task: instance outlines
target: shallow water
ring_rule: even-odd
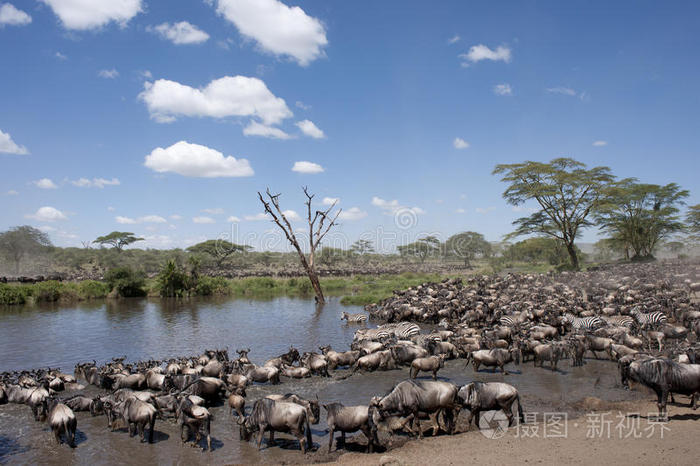
[[[161,301],[128,300],[67,308],[60,311],[44,308],[30,308],[3,314],[0,318],[0,370],[45,366],[60,367],[70,373],[75,362],[92,359],[105,361],[116,355],[127,355],[131,360],[193,354],[212,347],[251,347],[251,360],[258,363],[283,352],[293,343],[301,351],[310,351],[327,342],[340,349],[346,349],[356,328],[338,320],[341,311],[351,309],[332,301],[323,308],[316,308],[311,300],[280,298],[269,301],[226,300]],[[334,458],[325,454],[329,440],[323,412],[321,423],[312,427],[314,444],[321,450],[305,457],[301,453],[297,442],[287,435],[278,433],[276,446],[264,444],[259,453],[254,442],[240,442],[235,420],[223,406],[212,408],[212,453],[181,445],[176,424],[164,421],[156,421],[155,445],[142,444],[123,430],[108,432],[105,416],[92,417],[87,413],[77,413],[78,422],[77,449],[56,445],[46,424],[32,421],[30,407],[19,405],[0,405],[0,463],[23,464],[113,464],[209,464],[269,462],[299,462]],[[510,376],[483,370],[476,374],[460,360],[448,362],[439,374],[441,379],[460,384],[475,380],[508,382],[519,388],[525,410],[529,412],[575,411],[574,403],[589,395],[613,402],[637,398],[640,394],[622,390],[619,386],[616,365],[608,361],[589,360],[585,367],[571,368],[568,360],[561,362],[559,372],[533,367],[531,362],[520,366],[509,366]],[[255,385],[248,390],[247,408],[265,394],[294,392],[308,398],[318,396],[322,403],[340,401],[346,405],[367,404],[372,396],[384,394],[408,375],[408,367],[398,370],[355,375],[346,380],[336,380],[347,371],[339,371],[331,378],[314,377],[300,381],[285,379],[279,386]],[[91,386],[87,392],[99,392]]]

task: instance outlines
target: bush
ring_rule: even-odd
[[[205,296],[219,294],[227,294],[229,289],[229,282],[225,278],[219,277],[200,277],[197,281],[195,289],[195,294],[201,296]]]
[[[182,297],[188,295],[190,287],[190,282],[188,274],[178,266],[174,260],[170,260],[162,268],[156,279],[156,287],[158,292],[161,297]]]
[[[0,284],[0,305],[6,305],[25,304],[28,294],[28,288],[23,286],[17,286],[2,284]]]
[[[129,267],[117,267],[109,270],[105,275],[105,279],[111,291],[115,291],[119,296],[126,297],[138,297],[146,295],[145,286],[145,276],[143,272],[135,271]]]
[[[54,302],[60,300],[62,293],[61,284],[57,281],[47,281],[34,284],[31,292],[37,302]]]
[[[79,296],[84,299],[88,299],[103,298],[107,296],[111,290],[109,283],[91,280],[86,280],[78,284]]]

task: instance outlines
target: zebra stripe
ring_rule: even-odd
[[[350,314],[343,312],[341,315],[341,320],[347,320],[347,322],[352,323],[360,323],[365,322],[368,320],[368,316],[365,314],[360,313]]]
[[[409,338],[420,333],[420,327],[416,324],[409,322],[401,322],[397,323],[393,323],[381,325],[379,328],[390,332],[399,339],[411,339]]]
[[[517,323],[515,319],[511,316],[503,316],[498,320],[501,325],[510,327],[515,325]]]
[[[668,319],[666,315],[662,312],[658,311],[647,313],[642,313],[636,310],[635,310],[630,313],[635,319],[642,327],[649,326],[655,326],[667,323]]]
[[[591,331],[606,325],[605,321],[597,316],[579,318],[572,314],[568,313],[563,316],[564,322],[571,324],[573,330],[576,331],[582,330],[585,331]]]
[[[612,316],[608,317],[603,317],[601,318],[610,325],[617,326],[622,326],[630,328],[634,324],[635,320],[629,316]]]

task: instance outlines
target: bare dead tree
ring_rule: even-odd
[[[258,191],[259,198],[263,205],[266,212],[283,232],[291,245],[295,248],[299,255],[301,263],[309,278],[317,298],[317,302],[323,304],[325,300],[318,276],[315,267],[315,251],[325,236],[336,223],[342,209],[338,209],[333,216],[331,212],[336,207],[337,200],[325,210],[312,212],[312,200],[315,195],[309,194],[307,187],[302,187],[303,191],[307,199],[305,203],[307,207],[307,218],[309,229],[309,247],[308,258],[302,249],[292,227],[279,204],[279,194],[272,194],[268,188],[266,192],[267,201],[264,195]]]

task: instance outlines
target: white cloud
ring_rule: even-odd
[[[272,94],[263,81],[257,78],[241,76],[226,76],[212,81],[203,88],[195,88],[173,81],[162,79],[144,83],[144,91],[139,94],[139,99],[145,103],[152,118],[159,122],[173,122],[178,116],[224,118],[229,117],[256,117],[267,125],[276,124],[293,115],[283,99]]]
[[[548,93],[564,95],[572,96],[576,96],[577,92],[573,89],[565,87],[555,87],[551,88],[547,88],[546,90]]]
[[[367,212],[363,211],[357,207],[351,207],[351,208],[341,211],[339,215],[339,219],[344,220],[352,221],[359,220],[367,216]]]
[[[457,208],[455,211],[455,213],[462,214],[466,213],[466,210],[462,208]]]
[[[39,188],[44,189],[57,189],[58,187],[51,179],[47,178],[43,178],[41,179],[33,182],[33,184]]]
[[[9,133],[5,133],[0,129],[0,153],[7,153],[12,154],[23,155],[30,154],[26,147],[16,144],[12,139]]]
[[[145,166],[159,173],[171,172],[190,177],[239,177],[252,176],[254,172],[247,159],[237,159],[231,156],[225,156],[220,152],[202,145],[192,144],[185,141],[180,141],[165,149],[160,147],[153,150],[145,159]]]
[[[418,207],[408,207],[400,204],[398,200],[392,200],[390,201],[374,196],[371,201],[371,205],[378,207],[382,210],[387,214],[393,215],[401,211],[406,211],[411,212],[416,215],[425,214],[425,212],[422,208]]]
[[[334,204],[335,203],[339,203],[340,201],[340,199],[336,197],[337,198],[329,197],[324,197],[321,204],[329,206]]]
[[[308,15],[298,6],[290,7],[277,0],[218,0],[217,12],[236,26],[242,36],[255,40],[260,48],[275,55],[289,56],[297,61],[299,65],[306,66],[312,61],[324,55],[323,49],[328,43],[324,26],[319,20]]]
[[[458,137],[454,139],[453,144],[454,148],[459,149],[465,149],[470,147],[470,145],[468,142],[461,138]]]
[[[112,206],[108,206],[107,209],[107,211],[112,212],[116,211],[114,210],[116,209]]]
[[[198,216],[192,218],[193,223],[198,224],[211,224],[216,223],[216,222],[213,218],[204,216]]]
[[[323,172],[324,168],[320,165],[312,162],[306,161],[298,161],[293,164],[292,171],[300,173],[309,174],[315,174]]]
[[[45,206],[40,208],[33,214],[28,214],[24,217],[39,221],[46,222],[50,222],[62,220],[66,220],[67,216],[59,210],[53,207]]]
[[[468,53],[459,55],[459,57],[467,61],[462,63],[463,66],[469,66],[468,62],[475,63],[483,60],[500,61],[507,63],[511,61],[511,50],[504,46],[498,46],[494,51],[484,44],[481,44],[470,47]]]
[[[98,76],[102,78],[109,79],[114,79],[118,77],[119,73],[116,69],[112,68],[113,69],[103,69],[98,72]]]
[[[494,210],[495,210],[495,207],[491,206],[484,208],[476,208],[475,211],[480,214],[485,214]]]
[[[240,219],[238,217],[234,216],[230,216],[227,218],[227,222],[231,223],[235,223],[240,222]]]
[[[52,232],[57,230],[56,228],[51,226],[45,225],[41,226],[39,226],[38,229],[45,232]]]
[[[15,190],[10,190],[6,192],[6,195],[15,196],[13,195],[18,195],[19,193]]]
[[[80,187],[95,187],[101,189],[107,186],[116,186],[120,185],[120,181],[116,178],[113,178],[110,180],[103,178],[93,178],[92,180],[85,178],[81,178],[70,182],[75,186]]]
[[[62,53],[58,51],[54,53],[55,58],[56,58],[62,61],[67,60],[68,57]]]
[[[275,139],[289,139],[292,137],[281,129],[271,126],[265,125],[255,121],[251,121],[249,125],[244,128],[243,133],[246,136],[258,136]]]
[[[130,20],[139,13],[143,11],[142,0],[40,0],[45,4],[49,5],[62,22],[64,28],[74,30],[87,30],[100,28],[111,22],[116,22],[121,27],[125,27]]]
[[[461,40],[461,37],[458,35],[454,35],[454,36],[449,39],[448,39],[447,43],[450,45],[454,44]]]
[[[304,110],[308,110],[312,107],[309,105],[307,105],[300,101],[296,101],[295,104],[296,107],[301,109]]]
[[[207,209],[203,209],[202,212],[212,215],[220,215],[224,213],[224,209],[222,208],[205,208]]]
[[[20,26],[26,25],[32,22],[31,16],[25,12],[16,8],[15,6],[9,3],[0,4],[0,28],[5,25]]]
[[[505,96],[509,96],[513,94],[513,91],[511,86],[507,83],[501,83],[503,84],[498,84],[494,86],[493,91],[496,95]]]
[[[519,206],[513,206],[512,209],[513,212],[524,212],[533,213],[538,211],[539,209],[531,207]]]
[[[172,216],[171,214],[169,218],[172,220],[181,220],[183,217],[181,215],[177,214],[173,214]]]
[[[152,223],[165,223],[168,221],[161,216],[155,215],[147,215],[135,219],[133,218],[122,216],[116,216],[115,219],[116,222],[122,224],[129,224]]]
[[[257,214],[244,216],[244,220],[249,221],[260,221],[268,219],[267,214],[263,213],[259,213]]]
[[[292,210],[285,210],[282,212],[287,219],[291,221],[297,221],[302,220],[300,216],[296,211]]]
[[[592,145],[596,147],[602,147],[607,145],[608,143],[607,141],[601,140],[596,140],[598,141],[594,141]]]
[[[306,135],[315,139],[320,139],[325,138],[324,132],[317,127],[312,121],[308,120],[304,120],[296,123],[296,126],[299,127],[302,132]]]
[[[156,33],[164,39],[168,40],[177,45],[190,44],[199,44],[208,40],[210,36],[196,26],[186,21],[183,21],[171,24],[167,22],[161,24],[154,27],[149,27],[148,30]]]
[[[122,224],[135,224],[137,223],[136,220],[128,217],[120,216],[116,216],[115,219],[117,223]]]

